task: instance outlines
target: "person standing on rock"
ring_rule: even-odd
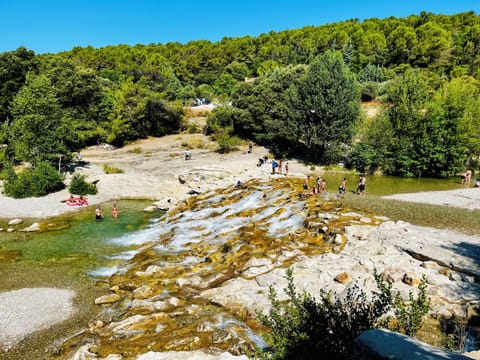
[[[304,180],[303,187],[304,192],[308,192],[309,188],[309,185],[310,177],[311,176],[307,175]]]
[[[344,178],[340,185],[339,186],[338,190],[339,192],[339,196],[342,198],[346,197],[345,196],[346,190],[346,186],[347,178]]]

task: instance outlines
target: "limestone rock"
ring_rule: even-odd
[[[351,282],[352,280],[351,276],[346,272],[342,272],[344,273],[339,274],[336,276],[335,277],[335,281],[339,282],[340,283],[345,285]]]
[[[13,218],[15,219],[11,219],[8,223],[9,226],[15,226],[23,223],[23,220],[19,218]]]
[[[29,226],[19,231],[26,232],[33,232],[38,231],[40,226],[39,223],[34,223]]]
[[[92,345],[93,344],[86,344],[79,348],[74,355],[72,359],[73,360],[98,360],[97,356],[93,353],[89,351]]]
[[[417,286],[420,284],[421,280],[416,274],[412,272],[407,272],[409,273],[405,273],[402,280],[405,283],[412,286]]]
[[[182,174],[178,176],[178,179],[181,184],[185,184],[187,180],[186,176]]]
[[[427,269],[435,269],[439,268],[439,266],[436,262],[432,261],[424,261],[419,265]]]
[[[149,298],[152,296],[154,292],[152,288],[146,285],[144,285],[134,290],[132,294],[134,299],[144,299]]]
[[[468,360],[469,358],[463,355],[439,349],[415,339],[399,333],[395,333],[384,329],[377,329],[364,332],[355,339],[353,360],[366,360],[373,359],[380,360],[384,359],[409,360],[433,360],[438,359],[461,360]]]
[[[117,294],[109,294],[97,298],[96,300],[95,298],[95,304],[98,304],[96,305],[111,303],[119,301],[122,298]]]
[[[158,210],[158,207],[155,205],[150,205],[152,206],[148,206],[143,209],[144,212],[149,213],[153,213]]]
[[[350,239],[354,238],[360,240],[367,240],[369,235],[370,231],[374,230],[375,227],[370,225],[352,225],[350,226],[346,226],[345,229],[345,235],[346,235],[348,239]]]
[[[254,277],[258,275],[263,274],[273,269],[273,266],[272,261],[268,258],[251,258],[245,265],[245,269],[242,274],[246,277]]]
[[[402,280],[405,274],[405,273],[402,269],[398,268],[388,267],[381,273],[382,278],[390,283],[394,283]]]

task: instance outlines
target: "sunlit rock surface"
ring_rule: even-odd
[[[301,179],[279,179],[267,183],[252,181],[244,185],[193,196],[145,230],[112,241],[125,246],[125,252],[117,256],[125,261],[119,266],[94,270],[91,274],[108,276],[112,293],[118,301],[102,304],[101,313],[95,323],[102,326],[90,327],[87,333],[70,339],[64,343],[63,352],[79,351],[85,342],[96,343],[94,357],[100,359],[112,354],[124,354],[128,359],[150,352],[155,354],[170,351],[212,350],[241,355],[257,346],[264,346],[261,324],[256,320],[256,312],[268,310],[269,305],[268,295],[270,286],[275,288],[280,299],[285,299],[286,269],[291,266],[298,291],[307,291],[316,297],[322,289],[340,294],[350,286],[358,286],[368,292],[375,289],[374,270],[382,274],[405,299],[418,290],[416,286],[424,274],[427,278],[429,295],[433,300],[432,316],[438,320],[467,315],[468,309],[478,309],[479,239],[465,236],[443,236],[430,229],[419,228],[402,222],[395,223],[381,216],[345,209],[340,199],[313,196],[300,198]],[[474,252],[460,251],[465,243],[473,244]]]

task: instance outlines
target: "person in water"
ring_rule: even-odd
[[[95,211],[95,216],[96,220],[101,220],[102,218],[102,211],[100,206],[97,206],[96,210]]]
[[[114,219],[116,220],[118,218],[119,212],[118,208],[117,208],[116,204],[114,204],[111,210],[111,214]]]

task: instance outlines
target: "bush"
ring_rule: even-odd
[[[107,174],[114,174],[123,173],[123,170],[117,167],[111,166],[107,164],[104,164],[104,172]]]
[[[84,195],[90,194],[93,195],[97,193],[97,189],[95,185],[92,183],[86,181],[85,179],[85,175],[82,175],[77,173],[73,175],[71,182],[69,186],[69,190],[71,194]]]
[[[218,149],[217,151],[221,153],[227,153],[232,151],[238,147],[241,143],[241,141],[238,137],[234,136],[231,136],[226,133],[222,133],[218,138],[217,141],[218,145]]]
[[[418,287],[419,291],[417,298],[415,299],[412,292],[409,293],[409,300],[407,304],[402,301],[399,294],[397,293],[394,300],[394,309],[396,321],[393,330],[403,333],[410,336],[414,336],[418,331],[422,324],[422,317],[427,314],[430,309],[430,302],[426,292],[427,287],[426,284],[426,278],[424,275]]]
[[[7,168],[7,173],[4,185],[4,193],[9,196],[16,198],[39,197],[44,196],[50,193],[63,189],[65,186],[63,182],[63,176],[48,162],[42,161],[32,168],[27,168],[17,175],[14,171],[11,165]]]
[[[428,309],[429,305],[425,290],[425,283],[422,282],[418,299],[410,298],[411,305],[407,306],[400,299],[398,294],[394,297],[391,290],[391,284],[387,283],[375,272],[374,276],[377,283],[378,292],[373,292],[370,297],[358,287],[354,286],[348,288],[345,295],[340,298],[329,292],[321,292],[318,301],[308,293],[299,294],[295,289],[292,269],[287,269],[287,276],[288,284],[285,291],[289,299],[285,302],[278,301],[276,291],[271,286],[269,296],[271,307],[268,314],[256,313],[260,320],[271,331],[264,336],[269,347],[263,351],[258,348],[256,356],[260,358],[271,359],[301,359],[322,358],[349,359],[351,355],[355,338],[363,332],[370,329],[388,324],[392,319],[384,316],[393,307],[395,314],[409,314],[408,316],[402,315],[399,322],[403,329],[418,329],[419,322]]]

